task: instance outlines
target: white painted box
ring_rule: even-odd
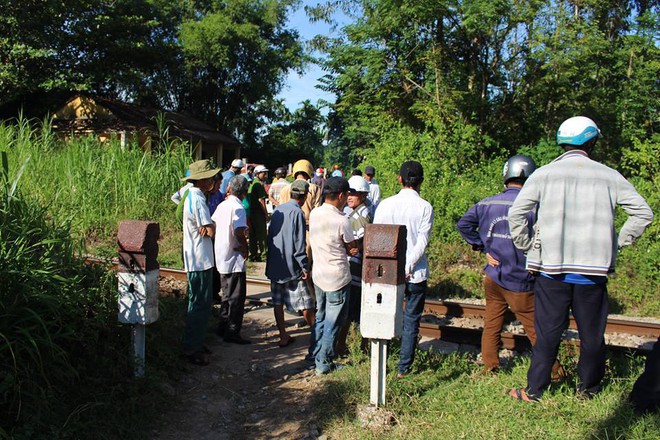
[[[368,284],[363,281],[362,286],[361,313],[360,318],[360,330],[363,337],[373,339],[391,339],[401,335],[403,320],[403,302],[405,291],[405,285],[373,284]]]
[[[159,318],[158,302],[159,286],[158,282],[159,270],[154,270],[144,273],[140,273],[118,272],[118,286],[119,290],[118,305],[119,307],[118,318],[121,323],[132,324],[149,324],[154,322]]]

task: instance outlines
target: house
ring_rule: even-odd
[[[197,159],[213,159],[219,166],[227,167],[233,159],[240,157],[241,144],[233,137],[218,131],[201,121],[186,113],[164,111],[100,97],[93,97],[82,95],[76,95],[54,113],[52,118],[53,130],[65,138],[92,134],[96,134],[101,142],[117,139],[121,142],[122,147],[131,142],[135,141],[145,149],[150,150],[156,146],[165,129],[170,140],[178,139],[189,142],[193,149],[193,157]]]

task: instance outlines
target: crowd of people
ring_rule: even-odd
[[[421,163],[409,160],[401,164],[398,177],[400,192],[382,200],[374,166],[354,170],[348,180],[337,164],[330,172],[301,159],[293,165],[288,181],[286,167],[278,168],[267,192],[268,169],[260,165],[239,174],[246,165],[238,158],[224,174],[207,160],[192,163],[184,179],[188,184],[172,196],[183,224],[183,259],[189,282],[189,305],[183,344],[184,356],[195,365],[209,364],[204,338],[214,295],[222,291],[219,334],[227,343],[250,344],[240,333],[246,292],[246,260],[265,261],[279,336],[277,344],[284,348],[296,340],[286,332],[284,309],[300,314],[312,330],[307,359],[319,375],[337,370],[336,355],[347,351],[346,338],[351,325],[360,325],[362,243],[368,223],[405,225],[407,233],[405,305],[397,377],[403,377],[411,372],[430,271],[426,256],[434,215],[433,206],[419,195],[425,174]],[[509,396],[528,403],[539,400],[552,381],[560,380],[566,375],[556,356],[571,311],[576,320],[580,339],[577,396],[589,399],[601,390],[606,358],[604,335],[608,311],[607,276],[613,272],[617,250],[634,242],[654,219],[650,207],[629,182],[616,171],[589,158],[601,132],[592,120],[583,116],[567,119],[558,129],[557,142],[566,152],[540,169],[529,156],[515,155],[506,161],[503,171],[504,191],[475,203],[458,221],[457,228],[467,243],[486,256],[484,285],[486,312],[481,348],[485,374],[497,374],[500,366],[499,353],[505,311],[512,309],[533,346],[526,387],[510,389]],[[647,360],[646,370],[636,384],[630,398],[639,411],[657,409],[660,398],[660,339]],[[629,216],[617,235],[615,230],[614,212],[619,205]],[[266,201],[274,207],[270,213]]]

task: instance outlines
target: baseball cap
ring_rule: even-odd
[[[258,174],[262,172],[267,172],[269,171],[265,166],[261,165],[257,166],[256,166],[254,170],[254,174]]]
[[[348,192],[350,188],[348,182],[345,178],[337,176],[333,176],[326,180],[323,190],[323,194],[339,194],[344,192]]]
[[[324,172],[323,168],[317,168],[315,172],[316,176],[322,176]]]
[[[231,167],[236,168],[242,168],[244,165],[243,161],[240,159],[234,159],[231,164]]]
[[[300,194],[307,194],[309,190],[309,184],[306,180],[298,179],[291,183],[291,193]]]
[[[368,175],[375,175],[375,168],[372,166],[366,166],[365,169],[365,174]]]

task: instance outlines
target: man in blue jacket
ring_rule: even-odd
[[[290,192],[291,200],[276,207],[272,216],[267,238],[267,248],[266,275],[271,281],[271,288],[275,319],[279,333],[279,338],[278,346],[282,348],[291,344],[295,339],[287,333],[284,318],[284,305],[292,313],[302,312],[304,319],[312,329],[312,334],[310,348],[310,355],[313,351],[314,337],[315,305],[312,297],[308,290],[306,281],[309,275],[310,266],[306,251],[306,227],[305,216],[301,208],[309,193],[309,183],[304,180],[296,180],[291,185]]]
[[[458,222],[458,230],[468,244],[472,245],[473,249],[485,253],[488,263],[485,267],[486,275],[483,282],[486,301],[486,307],[481,345],[484,373],[495,372],[499,369],[499,351],[505,312],[509,306],[523,326],[530,341],[533,346],[537,338],[534,328],[534,295],[533,291],[534,279],[525,268],[525,257],[522,251],[516,248],[511,239],[508,222],[508,212],[525,181],[537,168],[530,156],[516,155],[506,161],[503,171],[505,188],[503,192],[482,200],[470,208]],[[531,226],[534,222],[533,214],[529,213],[528,218],[531,232]]]

